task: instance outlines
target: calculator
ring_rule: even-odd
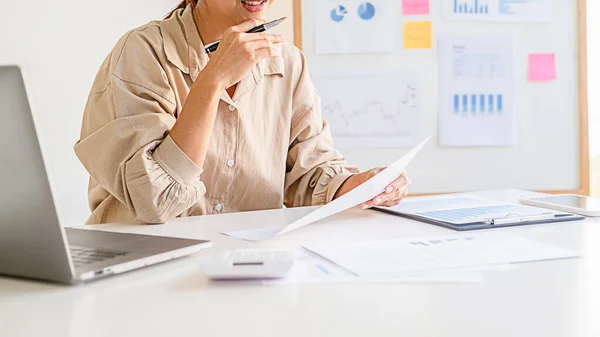
[[[217,252],[202,259],[200,263],[200,271],[210,279],[217,280],[228,280],[275,279],[285,277],[291,270],[295,263],[296,255],[294,251],[276,250],[253,250],[246,249],[240,250]]]

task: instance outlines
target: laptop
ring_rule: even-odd
[[[0,66],[0,184],[0,275],[28,278],[70,284],[86,282],[156,264],[195,253],[210,246],[210,241],[150,236],[71,228],[63,228],[59,221],[32,115],[21,70],[16,66]]]

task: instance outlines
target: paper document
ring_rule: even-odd
[[[362,243],[304,246],[310,251],[361,277],[371,277],[385,275],[400,275],[410,273],[420,273],[430,271],[450,270],[460,268],[470,268],[517,263],[578,257],[580,255],[576,252],[519,237],[497,232],[485,232],[476,234],[462,235],[449,235],[399,240],[374,241]]]
[[[406,275],[399,277],[370,277],[372,278],[359,277],[332,263],[301,249],[297,254],[297,259],[293,268],[289,275],[283,279],[265,280],[260,283],[267,285],[282,285],[304,283],[479,283],[483,282],[483,276],[480,270],[463,270],[448,272],[432,272],[415,275]]]
[[[342,2],[335,0],[320,0],[315,2],[315,32],[316,54],[374,53],[394,51],[396,13],[394,1],[388,0],[349,0]]]
[[[513,146],[517,144],[518,129],[515,110],[514,57],[514,39],[510,37],[450,37],[440,39],[439,77],[440,91],[439,124],[440,146]]]
[[[448,20],[473,21],[496,22],[548,22],[552,19],[553,5],[553,0],[442,0],[444,18]]]
[[[252,241],[259,241],[269,239],[282,234],[287,233],[306,226],[323,219],[359,205],[364,202],[371,200],[384,191],[386,187],[399,177],[408,165],[431,138],[431,136],[425,140],[402,157],[384,170],[370,179],[339,198],[321,207],[290,224],[286,226],[228,232],[222,234],[245,240]]]
[[[416,199],[407,199],[400,204],[390,208],[390,210],[406,214],[420,216],[434,220],[446,222],[454,224],[465,224],[479,222],[483,222],[490,219],[500,219],[514,217],[524,217],[545,214],[565,214],[567,213],[554,211],[528,206],[497,201],[490,199],[481,198],[470,196],[444,196],[440,197],[431,197]]]
[[[314,77],[314,82],[321,98],[323,118],[329,123],[336,146],[343,148],[381,148],[414,146],[422,139],[420,119],[422,115],[421,106],[421,95],[416,73],[388,69],[374,72],[347,72],[319,71]]]

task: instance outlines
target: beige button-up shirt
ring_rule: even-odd
[[[209,61],[192,15],[192,7],[188,6],[167,19],[149,23],[130,32],[120,40],[100,68],[85,109],[80,140],[75,146],[75,152],[91,176],[88,191],[91,211],[90,224],[117,222],[130,223],[164,223],[175,217],[325,204],[331,200],[339,187],[357,169],[346,166],[345,160],[334,148],[328,125],[322,118],[319,97],[311,81],[303,54],[293,46],[284,44],[282,57],[262,61],[240,82],[233,98],[223,91],[204,167],[198,167],[169,136],[194,81]]]

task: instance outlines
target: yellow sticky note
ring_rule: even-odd
[[[403,27],[404,33],[404,49],[432,49],[432,28],[431,21],[409,21],[404,23]]]

